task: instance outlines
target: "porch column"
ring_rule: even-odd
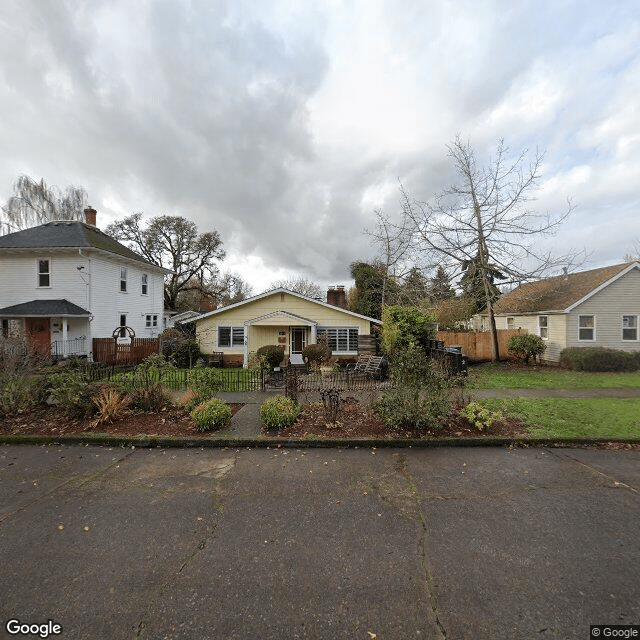
[[[245,331],[244,339],[243,356],[243,368],[248,368],[248,338],[250,323],[246,322],[244,323]]]
[[[317,324],[312,324],[310,328],[311,329],[310,334],[310,344],[315,344],[317,341]]]
[[[62,330],[62,352],[65,357],[68,355],[68,347],[67,343],[68,333],[67,319],[63,317],[61,318]]]

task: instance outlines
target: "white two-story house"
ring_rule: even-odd
[[[1,341],[26,341],[30,347],[59,356],[92,354],[92,338],[115,338],[125,341],[132,337],[155,337],[162,331],[164,299],[164,276],[169,271],[151,263],[98,229],[96,225],[96,211],[90,207],[85,210],[86,221],[55,221],[0,237],[0,320],[2,324]]]

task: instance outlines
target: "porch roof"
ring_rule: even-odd
[[[0,309],[0,317],[91,317],[90,312],[72,303],[65,299],[54,299],[50,300],[34,300]]]
[[[254,326],[286,326],[299,325],[316,326],[317,322],[290,312],[279,310],[246,321],[244,324]]]

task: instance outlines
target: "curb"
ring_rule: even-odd
[[[624,438],[620,439],[600,438],[544,438],[510,437],[449,438],[411,439],[342,439],[338,438],[324,439],[290,439],[273,437],[249,438],[230,438],[226,437],[196,438],[149,437],[145,436],[123,437],[98,434],[96,435],[72,435],[60,437],[36,435],[10,435],[0,436],[0,444],[25,445],[88,445],[142,448],[272,448],[422,448],[459,447],[591,447],[613,444],[631,444],[640,445],[640,438]]]

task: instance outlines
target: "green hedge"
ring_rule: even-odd
[[[604,372],[611,372],[634,371],[640,369],[640,351],[629,352],[598,347],[586,347],[582,348],[567,348],[562,351],[560,355],[560,365],[565,368],[577,371]]]

